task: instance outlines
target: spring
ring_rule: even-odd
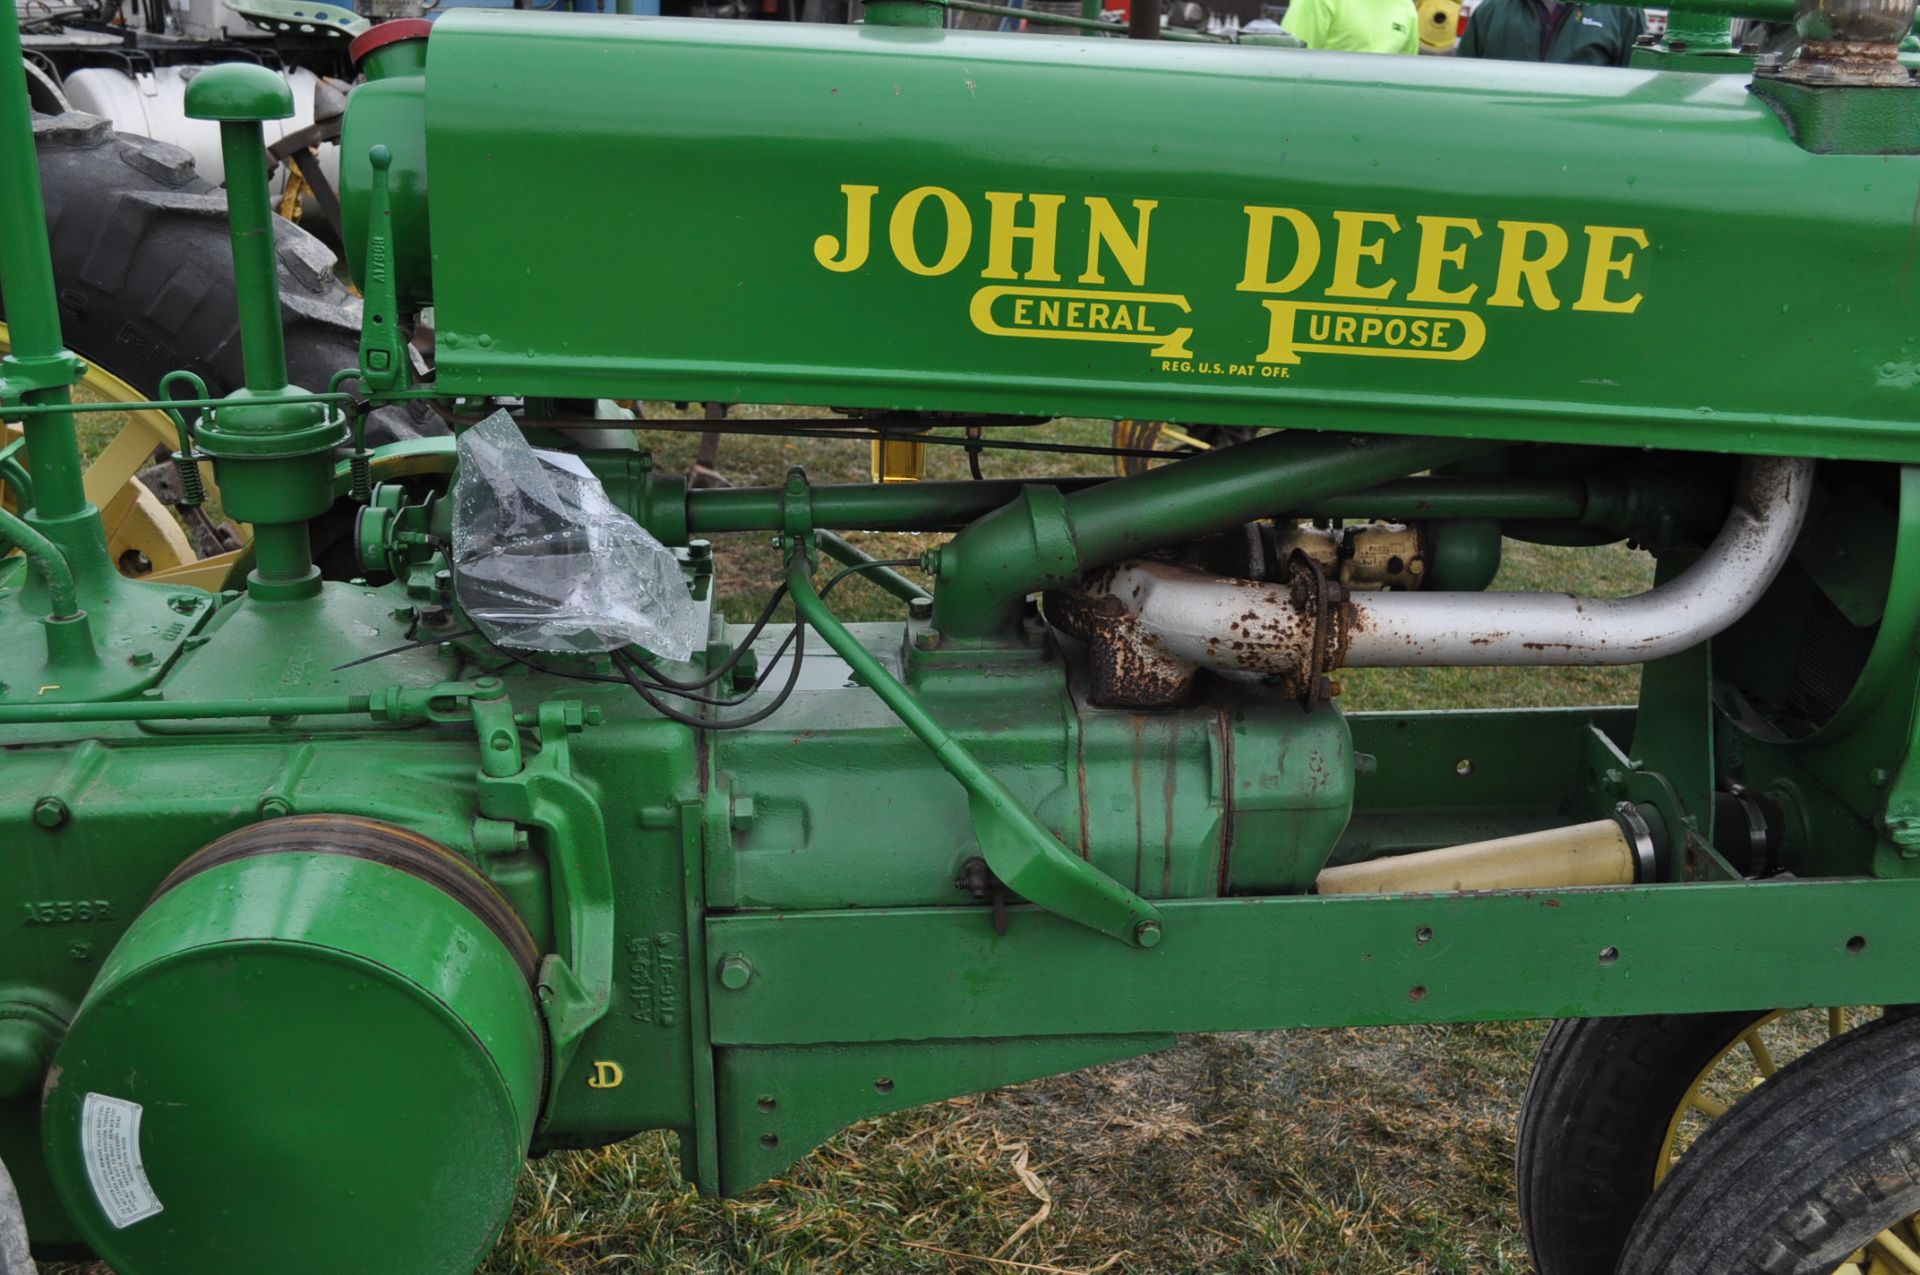
[[[206,495],[200,468],[201,455],[175,451],[170,456],[180,482],[181,493],[179,504],[183,507],[199,507],[205,503]]]

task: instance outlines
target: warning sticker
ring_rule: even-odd
[[[84,1098],[81,1131],[82,1149],[90,1184],[102,1210],[115,1229],[122,1229],[160,1213],[163,1207],[153,1191],[141,1159],[139,1134],[143,1108],[138,1103],[90,1092]]]

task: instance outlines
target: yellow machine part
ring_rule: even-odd
[[[1328,868],[1320,873],[1316,885],[1321,895],[1446,892],[1632,884],[1636,875],[1636,857],[1625,830],[1613,819],[1603,819],[1583,824]]]
[[[147,410],[93,416],[93,420],[117,428],[103,444],[93,445],[97,428],[83,415],[81,432],[91,458],[84,480],[86,498],[101,510],[112,556],[126,574],[214,590],[223,588],[243,549],[200,559],[193,543],[172,512],[137,477],[150,462],[157,447],[176,449],[179,441],[173,423],[163,411]],[[142,401],[148,397],[105,369],[89,364],[88,372],[73,394],[77,402]],[[20,424],[7,423],[0,447],[21,435]],[[10,334],[5,324],[0,322],[0,355],[11,351]],[[202,465],[203,481],[211,495],[215,492],[212,465]],[[150,565],[142,571],[128,565],[143,562]]]
[[[1457,44],[1461,6],[1460,0],[1418,0],[1417,7],[1420,51],[1424,53],[1451,53]]]

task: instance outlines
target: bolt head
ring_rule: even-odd
[[[54,796],[47,796],[40,799],[35,805],[33,812],[34,821],[39,826],[49,830],[58,828],[68,821],[70,814],[68,806],[61,798]]]
[[[741,990],[747,985],[753,976],[754,971],[752,965],[743,955],[729,955],[722,958],[718,964],[717,973],[721,985],[728,990]]]
[[[287,817],[292,813],[291,805],[286,799],[279,797],[270,797],[265,799],[260,803],[259,810],[260,817],[269,819]]]
[[[1162,938],[1160,923],[1148,919],[1137,924],[1134,930],[1134,938],[1136,943],[1143,948],[1155,946]]]

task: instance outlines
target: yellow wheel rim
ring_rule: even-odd
[[[1711,1122],[1720,1118],[1743,1096],[1776,1074],[1791,1050],[1796,1054],[1839,1035],[1864,1020],[1865,1012],[1838,1007],[1823,1010],[1777,1011],[1759,1017],[1703,1067],[1689,1085],[1669,1121],[1654,1171],[1655,1187],[1667,1177],[1685,1150]],[[1920,1275],[1920,1219],[1908,1218],[1883,1231],[1834,1270],[1834,1275]]]
[[[1113,447],[1150,450],[1169,443],[1197,451],[1212,450],[1212,445],[1168,422],[1127,420],[1113,422]],[[1115,471],[1122,476],[1142,473],[1155,462],[1143,457],[1115,456]]]
[[[217,590],[225,586],[241,549],[202,559],[172,511],[137,477],[158,447],[176,449],[180,443],[170,417],[155,409],[118,413],[89,413],[79,417],[83,449],[93,454],[83,479],[86,498],[101,511],[113,559],[126,575]],[[105,369],[89,364],[88,373],[73,391],[76,402],[138,402],[148,397]],[[0,321],[0,355],[11,351],[9,328]],[[203,467],[203,480],[210,494],[216,491],[210,464]],[[7,441],[19,435],[19,425],[6,425]]]

